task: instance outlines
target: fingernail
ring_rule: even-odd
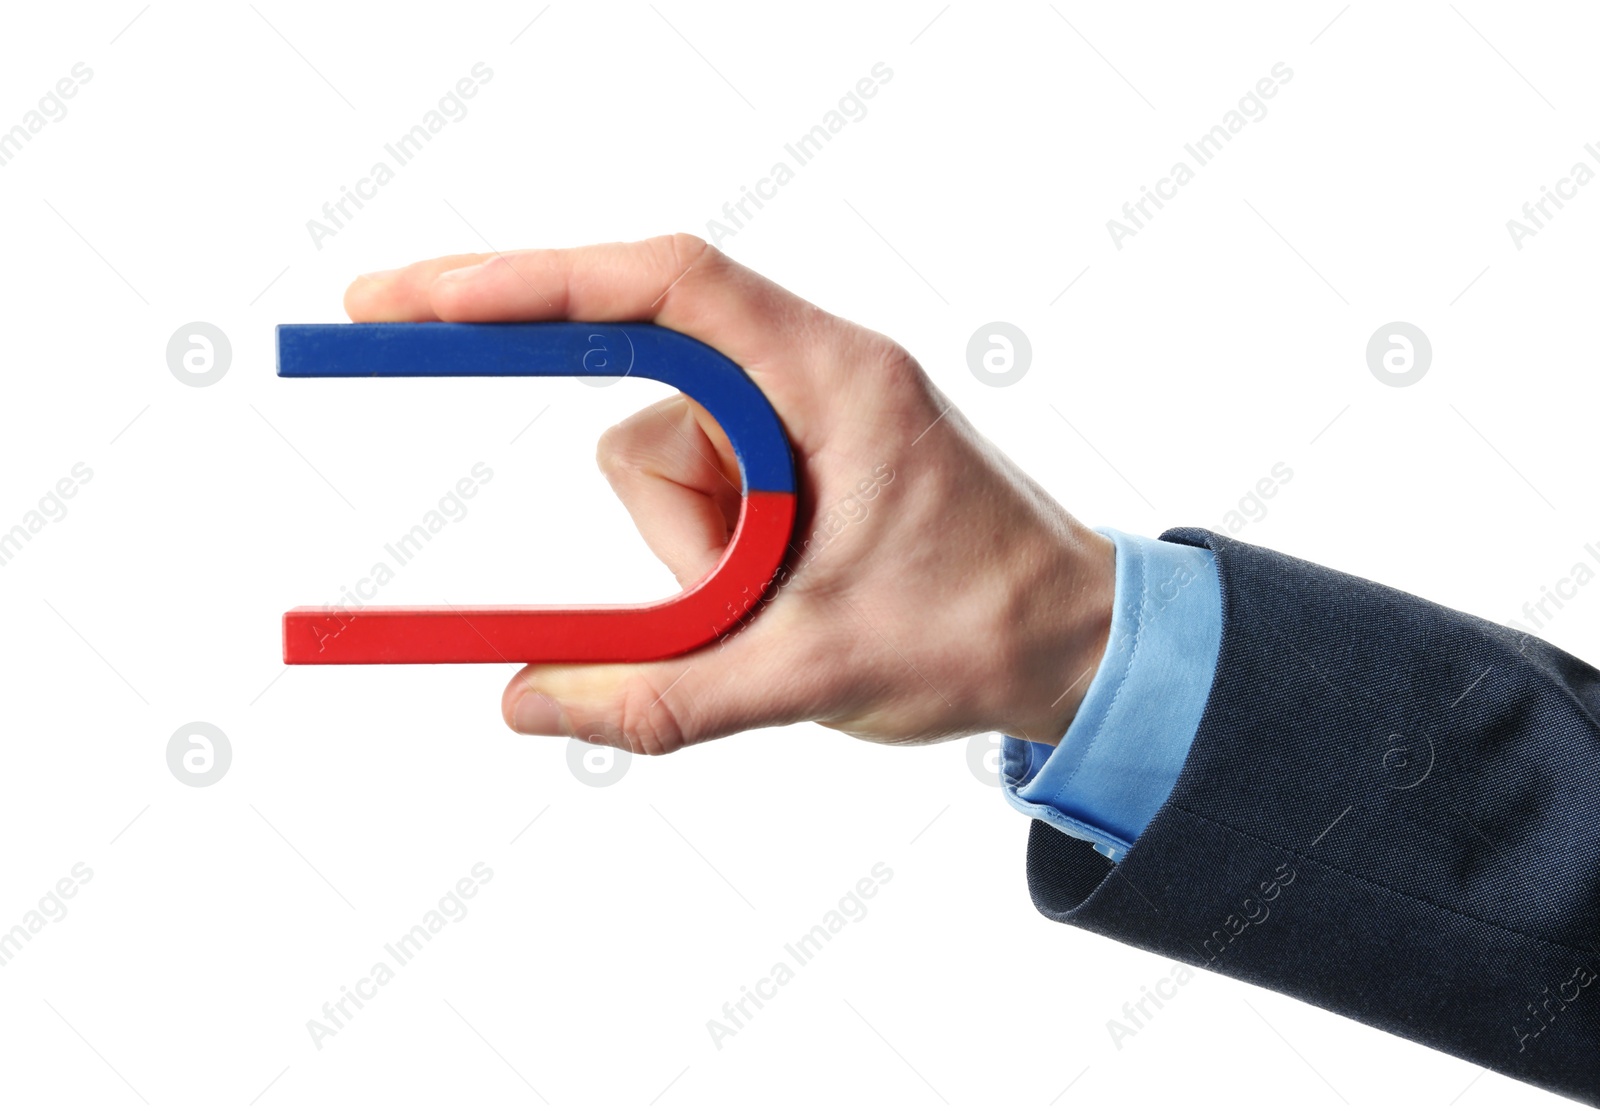
[[[564,736],[561,713],[557,704],[544,695],[534,691],[528,691],[521,696],[514,708],[513,715],[514,728],[518,733],[548,736]]]
[[[485,268],[485,262],[445,271],[436,276],[436,280],[444,280],[455,281],[469,279]]]
[[[359,275],[360,280],[375,282],[384,282],[389,280],[398,272],[392,269],[369,272]]]

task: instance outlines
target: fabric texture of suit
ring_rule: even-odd
[[[1043,914],[1166,956],[1278,991],[1575,1099],[1600,1105],[1600,671],[1533,637],[1371,582],[1198,528],[1163,533],[1166,541],[1209,547],[1216,555],[1223,601],[1223,632],[1216,676],[1192,747],[1172,794],[1119,864],[1041,821],[1032,823],[1026,865],[1033,900]]]

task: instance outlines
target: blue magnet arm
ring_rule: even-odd
[[[744,492],[796,493],[795,472],[789,441],[768,399],[734,361],[694,338],[650,323],[600,324],[573,322],[490,323],[417,323],[285,324],[277,327],[278,375],[296,378],[413,377],[642,377],[677,388],[703,406],[727,434],[739,462]]]

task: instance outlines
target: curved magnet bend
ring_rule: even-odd
[[[675,597],[644,605],[448,607],[298,607],[283,615],[284,660],[287,664],[636,662],[678,656],[712,641],[753,609],[782,563],[796,515],[796,481],[790,445],[771,404],[739,366],[714,349],[688,336],[651,324],[537,323],[493,324],[436,323],[280,325],[277,330],[279,376],[291,378],[378,377],[634,376],[657,380],[680,390],[704,406],[729,437],[741,470],[742,502],[738,523],[719,563],[704,579]]]

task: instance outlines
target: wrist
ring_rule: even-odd
[[[1103,658],[1109,638],[1116,587],[1116,548],[1111,540],[1070,518],[1045,544],[1039,558],[1026,562],[1014,594],[1016,599],[1004,637],[1007,646],[1001,654],[1009,669],[1008,698],[998,731],[1027,740],[1053,745],[1061,740],[1073,720]]]

